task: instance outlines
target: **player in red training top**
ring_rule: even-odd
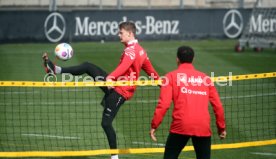
[[[155,79],[159,78],[158,74],[153,67],[148,57],[146,52],[139,44],[135,37],[136,29],[136,25],[132,22],[123,22],[119,24],[119,33],[120,41],[126,46],[122,54],[119,65],[117,67],[113,72],[108,75],[106,72],[97,66],[91,63],[86,62],[80,65],[71,67],[60,67],[53,64],[49,59],[46,53],[43,55],[44,63],[47,73],[61,74],[62,73],[69,73],[73,75],[81,75],[86,73],[90,76],[96,81],[107,81],[130,80],[137,80],[140,74],[142,68],[147,74]],[[100,87],[105,94],[105,95],[101,103],[104,107],[101,125],[105,132],[108,139],[109,145],[111,149],[117,149],[116,134],[112,125],[112,121],[113,121],[120,107],[125,101],[130,99],[133,95],[137,86],[118,86],[116,87]],[[119,155],[112,154],[110,159],[117,159]]]
[[[156,141],[155,132],[162,121],[166,112],[169,108],[172,100],[174,105],[172,116],[172,122],[170,127],[170,131],[165,148],[164,159],[177,159],[180,153],[187,143],[190,137],[192,141],[195,150],[197,159],[210,159],[211,138],[210,117],[208,109],[208,103],[210,102],[213,108],[216,118],[216,123],[219,135],[221,139],[226,138],[225,123],[224,110],[216,89],[210,78],[203,73],[195,69],[192,64],[194,53],[193,49],[186,46],[178,47],[177,56],[178,69],[168,73],[165,80],[163,82],[157,107],[156,107],[152,121],[150,135],[152,140]]]

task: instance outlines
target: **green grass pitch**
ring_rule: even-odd
[[[100,125],[102,108],[99,104],[102,94],[98,88],[8,88],[0,87],[0,151],[21,151],[44,150],[54,151],[67,150],[88,150],[108,148],[107,140]],[[276,72],[276,51],[271,49],[266,49],[262,52],[255,52],[249,49],[242,53],[233,52],[236,40],[202,40],[198,41],[152,41],[140,42],[146,50],[154,66],[161,76],[176,68],[176,51],[179,46],[186,45],[193,47],[196,53],[194,63],[196,68],[210,75],[212,71],[215,76],[228,76],[230,71],[233,75],[257,73]],[[219,141],[213,124],[213,144],[271,139],[275,138],[276,112],[275,79],[262,80],[242,81],[234,82],[232,87],[218,88],[225,106],[227,126],[229,126],[228,137],[225,141]],[[163,147],[167,137],[171,111],[169,111],[160,129],[157,133],[159,140],[157,144],[152,142],[148,135],[152,115],[159,93],[157,87],[139,87],[133,99],[123,105],[114,122],[117,133],[119,148]],[[45,75],[41,58],[43,52],[49,52],[51,60],[55,57],[53,51],[56,44],[40,43],[26,43],[22,44],[0,44],[0,81],[43,81]],[[110,73],[117,66],[124,46],[118,42],[97,43],[93,42],[71,43],[74,50],[74,57],[67,62],[57,61],[57,65],[66,66],[76,65],[85,61],[92,62]],[[271,159],[276,157],[276,145],[224,150],[213,150],[212,159],[232,159],[236,158],[259,159]],[[123,155],[119,158],[133,159],[162,158],[162,154],[154,153],[153,154]],[[195,159],[195,153],[191,152],[182,152],[181,158]],[[84,158],[109,158],[106,155],[91,157],[81,157]],[[264,98],[260,94],[268,94]],[[61,76],[57,76],[58,80],[61,81]]]

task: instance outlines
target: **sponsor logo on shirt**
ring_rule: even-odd
[[[192,76],[189,77],[188,78],[186,74],[178,74],[178,82],[179,80],[178,84],[182,84],[181,83],[185,85],[186,86],[190,85],[194,86],[198,86],[202,85],[204,81],[202,77],[200,76],[196,77]],[[206,78],[208,78],[207,75]]]
[[[191,94],[198,95],[202,95],[206,96],[207,94],[207,92],[205,91],[200,91],[189,89],[188,89],[185,87],[181,87],[181,92],[185,94]]]

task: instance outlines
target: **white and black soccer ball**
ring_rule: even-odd
[[[71,59],[73,55],[73,50],[71,46],[72,45],[70,45],[67,43],[61,43],[57,45],[55,49],[55,54],[58,58],[58,59],[66,61],[67,60]]]

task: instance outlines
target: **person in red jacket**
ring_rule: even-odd
[[[125,46],[124,50],[121,56],[119,64],[115,70],[108,75],[106,72],[99,67],[91,63],[87,62],[77,66],[69,67],[60,67],[53,64],[49,59],[46,52],[43,56],[45,69],[47,73],[55,74],[68,73],[75,75],[81,75],[86,73],[90,76],[96,81],[111,81],[126,80],[133,81],[137,80],[140,74],[142,68],[147,74],[155,79],[159,78],[158,74],[153,67],[148,57],[146,52],[139,44],[136,38],[135,39],[136,27],[133,22],[123,22],[119,24],[119,36],[120,40]],[[104,107],[101,125],[105,132],[108,139],[109,145],[111,149],[117,149],[116,134],[112,125],[112,123],[120,107],[125,101],[130,99],[133,95],[137,86],[117,86],[115,87],[100,87],[105,94],[103,99],[101,103]],[[112,154],[110,159],[118,159],[118,154]]]
[[[158,103],[155,110],[151,125],[150,135],[152,140],[156,141],[155,132],[158,127],[161,123],[165,114],[169,108],[172,100],[174,105],[172,116],[172,122],[170,128],[170,132],[165,146],[164,159],[177,159],[182,150],[185,146],[191,137],[196,154],[197,159],[210,159],[211,136],[210,119],[208,108],[208,103],[210,102],[213,108],[215,114],[218,133],[221,139],[226,137],[225,123],[224,110],[217,91],[210,78],[203,73],[195,69],[192,64],[194,53],[193,49],[187,46],[182,46],[178,48],[177,55],[177,60],[178,68],[175,70],[167,74],[162,86]]]

